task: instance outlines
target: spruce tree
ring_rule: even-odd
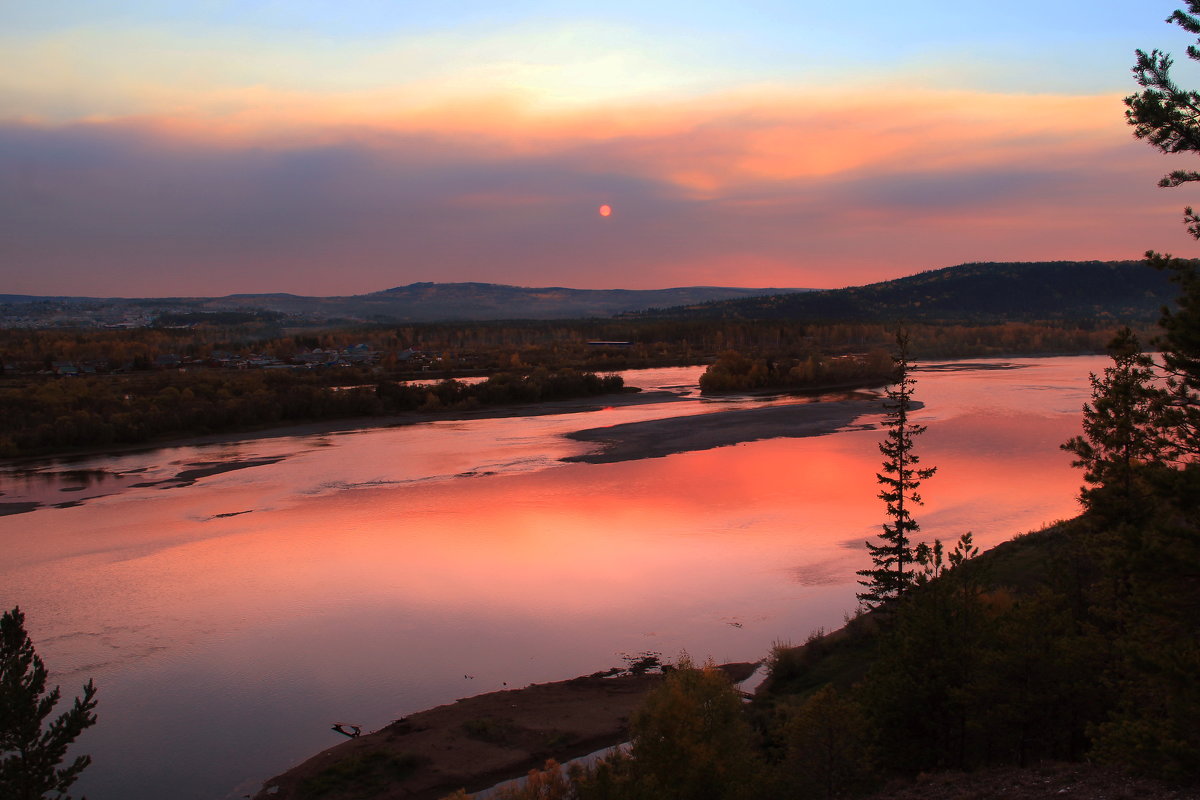
[[[1165,333],[1153,342],[1162,352],[1170,401],[1164,404],[1159,426],[1171,432],[1176,452],[1164,454],[1185,462],[1200,458],[1200,270],[1195,260],[1180,259],[1150,251],[1146,253],[1149,265],[1167,272],[1181,290],[1175,309],[1164,308],[1160,323]],[[1200,153],[1200,92],[1181,88],[1172,77],[1173,58],[1167,53],[1155,49],[1147,52],[1138,49],[1132,73],[1142,90],[1126,98],[1126,121],[1134,127],[1134,135],[1166,154]],[[1187,11],[1177,9],[1165,20],[1192,34],[1200,35],[1200,0],[1188,0]],[[1160,179],[1159,186],[1174,187],[1200,180],[1200,172],[1193,170],[1173,170]],[[1200,216],[1189,206],[1184,209],[1184,221],[1191,236],[1200,240]],[[1186,49],[1189,59],[1200,62],[1200,42]]]
[[[1102,377],[1091,373],[1092,402],[1083,407],[1083,435],[1074,437],[1061,447],[1077,456],[1072,465],[1085,469],[1085,479],[1093,488],[1083,490],[1080,497],[1086,506],[1093,508],[1105,490],[1122,506],[1127,507],[1134,502],[1135,477],[1142,464],[1160,462],[1164,452],[1169,446],[1160,433],[1159,425],[1163,392],[1154,385],[1154,367],[1151,358],[1142,352],[1137,336],[1127,327],[1119,331],[1107,348],[1114,364],[1105,369]]]
[[[914,583],[912,535],[919,530],[919,525],[911,516],[910,507],[923,503],[918,490],[922,482],[935,474],[936,467],[919,467],[920,458],[913,450],[913,439],[925,431],[925,427],[911,422],[912,394],[916,381],[911,376],[907,333],[900,331],[897,335],[897,355],[893,358],[896,372],[895,383],[886,391],[885,416],[888,433],[878,447],[884,458],[883,471],[877,474],[877,481],[882,487],[878,497],[884,501],[890,522],[883,524],[880,544],[866,543],[874,565],[871,569],[862,570],[857,573],[866,579],[858,582],[866,588],[858,594],[858,599],[867,608],[877,607],[902,595]]]
[[[1163,332],[1152,341],[1162,354],[1162,370],[1165,374],[1165,392],[1158,426],[1167,433],[1169,446],[1163,453],[1164,459],[1181,463],[1195,462],[1200,456],[1200,272],[1195,261],[1148,252],[1147,257],[1151,266],[1170,272],[1170,279],[1181,287],[1174,308],[1163,308],[1160,323]]]
[[[90,756],[79,756],[65,767],[59,767],[66,755],[67,749],[83,730],[95,723],[95,687],[90,680],[83,688],[83,698],[76,698],[72,706],[43,728],[43,724],[60,699],[59,687],[46,693],[47,670],[24,629],[24,616],[18,607],[0,616],[0,798],[7,800],[70,800],[66,792],[90,762]]]
[[[1125,98],[1127,122],[1135,128],[1134,135],[1165,153],[1200,152],[1200,93],[1178,87],[1171,75],[1173,60],[1169,54],[1155,49],[1148,52],[1138,49],[1136,53],[1136,62],[1132,70],[1135,80],[1143,90]],[[1188,0],[1189,13],[1177,9],[1166,21],[1178,25],[1189,33],[1200,34],[1200,0]],[[1159,186],[1172,187],[1200,179],[1200,172],[1176,169],[1159,180]],[[1188,58],[1200,61],[1200,48],[1194,45],[1187,48]],[[1193,235],[1200,239],[1200,229],[1189,228]],[[1193,216],[1190,207],[1186,212],[1189,217]],[[1189,223],[1194,225],[1197,220],[1189,219]]]
[[[1159,446],[1158,452],[1144,451],[1126,468],[1111,442],[1134,434],[1129,425],[1116,425],[1115,416],[1094,432],[1085,431],[1086,447],[1072,448],[1099,483],[1090,493],[1088,520],[1096,531],[1110,609],[1098,620],[1109,627],[1114,658],[1101,680],[1116,691],[1107,719],[1090,729],[1094,757],[1155,774],[1194,779],[1200,777],[1200,692],[1194,678],[1200,670],[1200,497],[1200,270],[1196,261],[1174,258],[1148,251],[1149,265],[1168,271],[1181,292],[1174,308],[1163,309],[1161,334],[1153,343],[1161,351],[1165,387],[1154,410],[1153,428],[1142,435]],[[1126,99],[1126,118],[1136,135],[1164,153],[1200,153],[1200,92],[1180,88],[1172,79],[1172,57],[1158,50],[1138,51],[1133,73],[1142,90]],[[1105,400],[1114,409],[1134,398],[1133,414],[1139,417],[1144,406],[1134,393],[1147,391],[1135,385],[1144,363],[1130,362],[1123,376],[1117,360],[1115,377],[1101,382]],[[1200,36],[1200,0],[1189,0],[1186,11],[1176,10],[1166,21]],[[1174,187],[1200,180],[1200,171],[1174,170],[1159,180],[1159,186]],[[1189,206],[1183,213],[1189,235],[1200,240],[1200,216]],[[1188,58],[1200,62],[1200,46],[1187,49]],[[1125,494],[1121,483],[1142,495]],[[1108,504],[1113,495],[1124,503]]]

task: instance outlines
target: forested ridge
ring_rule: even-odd
[[[1053,262],[973,263],[928,271],[902,278],[861,286],[796,294],[718,301],[691,306],[642,312],[646,315],[675,318],[845,320],[891,320],[989,323],[1009,321],[1104,319],[1143,323],[1156,319],[1162,306],[1174,297],[1175,291],[1165,276],[1145,269],[1140,261],[1098,262],[1057,261]]]
[[[576,289],[560,287],[525,287],[479,282],[421,282],[360,295],[315,297],[283,293],[239,294],[220,297],[130,298],[50,297],[0,294],[0,319],[7,318],[26,324],[59,324],[69,319],[87,320],[94,324],[118,324],[147,317],[168,325],[206,317],[255,316],[265,318],[287,318],[291,324],[324,325],[372,322],[389,324],[453,320],[554,319],[601,317],[651,306],[676,305],[719,299],[802,291],[798,289],[691,286],[660,289]]]

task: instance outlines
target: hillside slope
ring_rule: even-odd
[[[117,323],[133,318],[156,318],[162,314],[226,313],[283,314],[295,321],[315,323],[353,322],[406,323],[453,321],[535,320],[601,318],[648,309],[694,304],[732,298],[744,298],[807,291],[803,289],[692,286],[650,290],[610,289],[599,290],[556,287],[534,288],[485,283],[442,283],[422,282],[361,295],[320,297],[280,293],[239,294],[216,297],[136,298],[44,297],[0,294],[0,327],[8,322],[27,328],[29,320],[44,320],[49,324]]]
[[[1173,299],[1177,293],[1164,274],[1147,267],[1143,261],[1088,262],[1063,262],[975,263],[924,272],[903,278],[856,287],[768,297],[727,300],[665,310],[661,316],[706,318],[852,320],[925,320],[985,322],[1011,320],[1104,319],[1130,321],[1157,321],[1161,307]]]

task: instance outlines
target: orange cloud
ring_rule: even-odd
[[[958,170],[1007,163],[1052,163],[1065,154],[1074,157],[1127,143],[1128,136],[1120,116],[1120,96],[1015,95],[959,91],[905,90],[853,93],[848,97],[794,90],[752,90],[654,105],[628,104],[582,110],[538,111],[516,94],[477,96],[401,108],[387,93],[371,92],[324,97],[252,88],[228,92],[228,114],[183,108],[173,114],[139,119],[138,124],[168,137],[230,147],[265,146],[284,149],[350,143],[386,153],[408,136],[439,142],[458,159],[493,161],[578,152],[582,169],[661,180],[701,197],[714,198],[748,184],[795,181],[865,171],[905,172]]]

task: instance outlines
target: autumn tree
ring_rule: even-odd
[[[812,694],[788,713],[784,724],[785,754],[782,765],[785,775],[783,783],[791,796],[831,799],[844,796],[870,782],[871,775],[871,754],[869,721],[860,704],[848,693],[839,692],[833,685],[826,685]]]
[[[726,674],[710,661],[697,668],[685,653],[658,688],[652,691],[631,720],[633,770],[637,796],[662,800],[724,800],[752,796],[751,785],[756,766],[751,741],[751,729],[745,717],[742,699]]]
[[[878,448],[884,457],[883,471],[877,474],[877,480],[882,488],[878,497],[885,502],[889,522],[884,524],[880,544],[866,543],[874,565],[871,569],[862,570],[857,573],[866,579],[859,582],[866,588],[857,595],[863,605],[870,608],[877,607],[900,596],[912,585],[914,554],[911,538],[920,528],[911,515],[911,507],[922,503],[919,488],[922,482],[935,474],[936,467],[919,467],[920,458],[913,450],[913,439],[925,431],[925,426],[911,422],[913,388],[916,382],[911,376],[912,366],[909,360],[908,335],[902,331],[896,334],[897,352],[893,359],[896,372],[895,383],[886,391],[885,416],[888,433]]]
[[[91,761],[90,756],[78,756],[65,767],[60,767],[68,748],[83,730],[95,723],[95,687],[90,680],[83,688],[83,697],[75,699],[72,707],[44,726],[45,721],[57,704],[61,695],[58,686],[46,693],[47,670],[24,629],[24,616],[18,607],[0,616],[0,796],[9,800],[70,800],[65,793]]]

